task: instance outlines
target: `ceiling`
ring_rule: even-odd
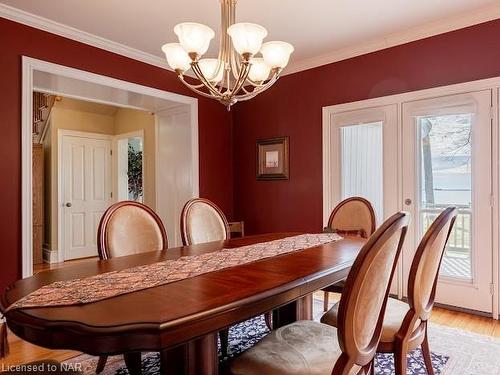
[[[359,53],[364,53],[370,44],[372,50],[387,47],[392,36],[413,29],[423,28],[435,33],[443,32],[443,25],[449,24],[448,30],[458,26],[456,19],[472,24],[500,17],[500,0],[315,0],[311,1],[285,0],[239,0],[237,6],[237,21],[256,22],[267,28],[269,34],[267,40],[283,40],[291,43],[296,47],[288,70],[295,71],[333,61],[333,56],[340,51],[353,50],[358,46]],[[150,0],[146,1],[128,0],[43,0],[0,0],[2,3],[159,57],[163,57],[160,48],[163,43],[176,40],[173,28],[178,22],[193,21],[207,24],[219,34],[220,20],[218,0]],[[218,42],[213,40],[208,55],[217,55]],[[426,37],[425,32],[420,31],[420,37]]]

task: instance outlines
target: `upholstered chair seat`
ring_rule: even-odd
[[[337,329],[328,325],[312,321],[299,321],[272,331],[258,345],[246,351],[231,367],[231,373],[236,375],[331,375],[334,365],[342,353],[339,346]],[[357,374],[361,368],[356,365],[350,373]]]
[[[401,327],[404,318],[410,309],[410,306],[405,302],[389,297],[383,322],[383,327],[380,342],[393,342],[397,333]],[[337,319],[339,304],[341,303],[337,302],[329,311],[322,316],[321,322],[337,328]],[[420,324],[420,320],[417,320],[414,327],[415,330]]]

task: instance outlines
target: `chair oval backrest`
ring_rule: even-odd
[[[351,363],[361,366],[366,366],[373,359],[380,339],[384,315],[391,282],[405,237],[410,215],[404,212],[399,212],[387,219],[369,239],[363,247],[350,270],[339,306],[338,319],[338,331],[339,341],[342,351]]]
[[[328,225],[333,231],[348,232],[360,231],[361,236],[367,238],[375,232],[376,224],[374,209],[369,201],[361,197],[350,197],[340,202],[333,210],[329,218]]]
[[[422,239],[415,253],[410,270],[408,289],[408,302],[410,306],[415,312],[418,318],[426,321],[429,317],[434,303],[435,293],[440,267],[447,242],[457,216],[458,210],[454,207],[448,207],[437,217],[428,229]]]
[[[222,241],[230,238],[229,226],[226,217],[220,208],[212,202],[206,199],[200,198],[196,198],[187,202],[184,207],[181,214],[181,236],[184,245],[191,245],[215,241]]]
[[[108,259],[113,257],[129,255],[146,252],[164,250],[168,248],[167,234],[160,218],[152,209],[145,205],[134,201],[122,201],[114,204],[107,209],[100,221],[97,238],[99,255],[101,259]]]

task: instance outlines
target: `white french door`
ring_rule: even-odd
[[[97,228],[103,213],[112,202],[111,139],[95,139],[89,133],[88,137],[64,135],[61,138],[61,171],[62,224],[59,228],[62,232],[60,237],[63,241],[64,260],[67,260],[97,255]]]
[[[408,275],[414,252],[424,232],[441,211],[448,206],[457,206],[459,213],[448,243],[440,272],[436,301],[444,304],[486,312],[492,312],[492,132],[490,112],[492,98],[491,89],[468,93],[402,103],[403,142],[402,146],[403,208],[411,213],[412,219],[405,245],[403,260],[403,270],[404,290],[406,295]]]

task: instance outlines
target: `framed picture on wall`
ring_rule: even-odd
[[[278,138],[260,139],[256,140],[256,176],[258,180],[289,180],[289,141],[288,137],[276,137]]]

